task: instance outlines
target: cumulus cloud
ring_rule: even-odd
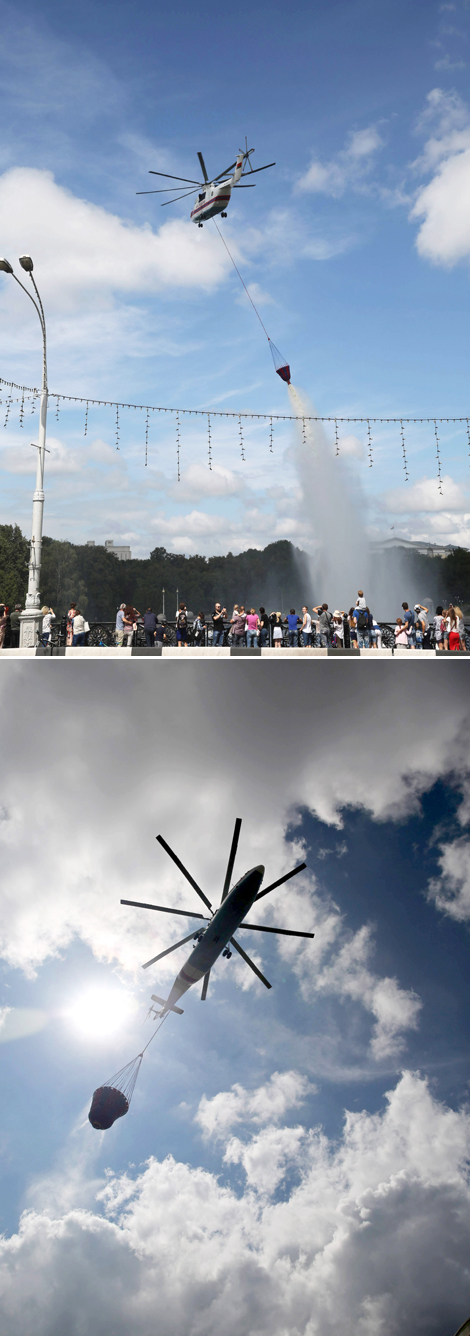
[[[429,898],[439,910],[459,922],[467,922],[470,918],[470,844],[467,836],[463,836],[441,847],[439,856],[440,874],[430,880],[428,890]]]
[[[267,862],[267,878],[274,879],[301,857],[303,848],[283,835],[303,807],[339,829],[344,807],[364,808],[375,819],[402,819],[419,808],[420,797],[438,777],[466,771],[468,747],[467,675],[465,665],[453,665],[452,694],[434,665],[423,665],[418,681],[412,666],[359,674],[350,664],[347,696],[339,692],[327,664],[317,664],[315,747],[299,749],[298,721],[311,711],[311,665],[298,665],[295,696],[286,693],[286,665],[271,665],[268,690],[261,691],[255,665],[245,665],[243,675],[232,675],[229,699],[220,666],[207,664],[203,676],[196,666],[162,662],[158,680],[129,664],[109,665],[105,678],[84,665],[70,665],[66,674],[30,678],[23,666],[2,683],[3,742],[10,759],[2,777],[2,802],[9,816],[0,827],[3,872],[1,950],[6,962],[31,973],[79,937],[101,961],[112,963],[144,987],[140,966],[156,950],[171,945],[181,934],[170,918],[119,906],[120,897],[129,898],[129,868],[116,832],[133,830],[132,898],[154,902],[162,903],[191,909],[182,878],[154,843],[160,829],[202,885],[217,901],[234,815],[245,816],[238,866]],[[374,967],[372,934],[365,926],[356,935],[309,873],[286,895],[282,890],[267,898],[263,922],[289,928],[294,920],[317,935],[305,945],[283,937],[276,943],[280,958],[296,977],[304,998],[333,996],[363,1017],[360,1062],[369,1052],[375,1062],[395,1054],[417,1019],[419,1000],[395,979],[382,978]],[[159,962],[159,987],[172,980],[178,956]],[[357,748],[357,720],[365,717],[373,750]],[[217,718],[217,748],[211,747],[211,766],[200,767]],[[71,692],[76,720],[72,764],[69,745]],[[271,721],[283,720],[283,764],[279,767],[279,736]],[[252,748],[247,764],[247,738],[262,737],[263,747]],[[331,737],[342,738],[341,767]],[[263,971],[263,941],[255,940]],[[207,829],[218,831],[217,841],[207,841]],[[106,770],[92,763],[106,754]]]
[[[220,1092],[209,1100],[205,1095],[201,1098],[195,1118],[201,1128],[205,1138],[225,1137],[228,1131],[237,1123],[247,1123],[264,1124],[278,1121],[285,1113],[288,1108],[297,1107],[304,1101],[309,1091],[313,1089],[307,1078],[294,1071],[274,1072],[269,1081],[251,1093],[238,1084],[234,1084],[230,1091]]]
[[[237,496],[245,490],[246,484],[243,479],[232,470],[224,466],[213,462],[211,471],[206,465],[198,463],[193,464],[181,472],[180,482],[173,490],[173,494],[176,499],[184,501],[213,496]]]
[[[335,197],[340,197],[348,187],[356,188],[362,186],[373,165],[374,156],[383,145],[383,141],[375,125],[371,125],[363,129],[349,132],[345,148],[327,163],[322,163],[318,160],[313,161],[307,171],[297,182],[297,191],[322,193]]]
[[[415,170],[422,173],[433,172],[431,180],[419,190],[410,214],[411,219],[421,221],[416,240],[417,253],[432,262],[449,267],[470,256],[470,109],[457,93],[435,89],[428,95],[426,107],[419,124],[419,129],[432,130],[421,155],[414,164]]]
[[[470,1197],[466,1165],[470,1149],[470,1118],[467,1110],[453,1110],[434,1099],[425,1081],[406,1072],[376,1114],[346,1112],[343,1134],[332,1142],[318,1128],[266,1126],[244,1141],[232,1137],[225,1151],[225,1164],[241,1166],[247,1187],[237,1193],[209,1172],[168,1159],[151,1159],[137,1174],[110,1175],[98,1193],[96,1209],[33,1209],[23,1215],[18,1233],[1,1242],[0,1285],[5,1326],[22,1336],[45,1336],[66,1324],[72,1336],[86,1330],[146,1336],[154,1329],[157,1311],[160,1336],[174,1336],[183,1330],[215,1336],[222,1327],[228,1336],[243,1336],[247,1331],[279,1336],[288,1331],[304,1336],[315,1330],[325,1336],[349,1327],[361,1336],[395,1336],[404,1329],[431,1336],[456,1329],[468,1311],[468,1234],[470,1226]]]
[[[470,493],[464,484],[455,482],[450,475],[442,475],[442,496],[438,489],[437,478],[425,476],[413,483],[391,489],[382,495],[381,504],[385,510],[395,513],[428,513],[445,511],[448,525],[449,512],[462,512],[466,513],[470,511]]]

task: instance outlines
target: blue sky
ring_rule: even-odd
[[[468,1034],[469,815],[467,674],[465,664],[415,665],[317,665],[313,713],[311,672],[299,664],[293,694],[291,665],[272,665],[262,681],[251,663],[228,676],[216,665],[167,664],[156,680],[146,664],[90,666],[33,675],[29,665],[11,665],[2,683],[3,742],[10,758],[1,780],[3,886],[0,1050],[2,1055],[2,1304],[19,1334],[54,1331],[69,1311],[70,1331],[124,1329],[131,1316],[137,1336],[147,1336],[158,1296],[159,1332],[217,1330],[222,1294],[229,1336],[244,1330],[317,1332],[328,1336],[339,1315],[349,1311],[361,1336],[380,1319],[383,1336],[394,1336],[403,1320],[434,1336],[454,1331],[468,1309]],[[204,1008],[195,989],[186,996],[183,1017],[172,1017],[145,1056],[129,1115],[106,1134],[94,1132],[86,1119],[92,1090],[139,1051],[151,1032],[146,1017],[151,992],[169,988],[186,948],[143,975],[141,962],[181,936],[181,921],[119,906],[121,896],[197,910],[188,888],[154,839],[161,832],[213,898],[222,882],[235,817],[244,818],[236,873],[263,861],[270,881],[305,856],[308,872],[267,898],[254,921],[315,931],[314,942],[260,940],[245,944],[274,986],[269,994],[238,959],[218,963]],[[229,1295],[242,1283],[245,1319]],[[266,1310],[263,1296],[270,1275],[274,1287]]]
[[[288,393],[273,373],[267,342],[212,226],[200,232],[188,221],[188,200],[160,211],[160,196],[137,197],[135,191],[150,188],[149,167],[191,176],[201,147],[210,170],[220,171],[248,134],[258,165],[276,159],[276,168],[257,177],[257,188],[232,202],[224,232],[260,308],[264,324],[292,365],[294,382],[323,415],[464,415],[467,411],[468,192],[470,133],[468,86],[469,6],[456,4],[321,4],[285,9],[240,5],[232,15],[206,3],[195,7],[98,6],[22,8],[2,5],[2,47],[0,229],[5,255],[32,252],[48,318],[50,387],[65,393],[148,404],[274,413],[289,411]],[[120,453],[115,450],[113,413],[93,413],[85,439],[82,414],[51,409],[45,532],[79,541],[125,538],[139,556],[158,544],[189,552],[234,551],[287,536],[310,550],[315,547],[315,521],[309,516],[292,428],[276,428],[274,456],[270,454],[267,428],[246,425],[246,463],[240,459],[238,424],[213,423],[214,469],[208,471],[205,428],[181,419],[181,484],[176,484],[175,423],[151,418],[149,466],[144,469],[144,421],[139,413],[121,419]],[[391,531],[467,544],[469,539],[468,444],[465,428],[441,427],[443,497],[437,493],[434,428],[418,426],[406,432],[411,481],[404,485],[399,430],[385,426],[374,429],[374,468],[369,470],[365,427],[343,427],[338,471],[350,468],[359,487],[361,519],[373,535]],[[0,359],[3,378],[34,386],[40,373],[34,311],[7,277],[0,285]],[[32,453],[15,406],[3,435],[2,521],[18,520],[29,531]]]

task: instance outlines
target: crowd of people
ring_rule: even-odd
[[[227,642],[235,646],[265,647],[271,642],[277,650],[284,646],[303,647],[378,649],[382,648],[382,628],[369,609],[363,590],[359,590],[355,604],[348,611],[337,609],[331,612],[326,602],[315,606],[311,610],[304,604],[300,614],[293,607],[285,617],[279,610],[268,614],[262,605],[258,610],[235,604],[230,617],[221,603],[216,603],[212,615],[207,618],[200,610],[194,619],[189,613],[184,602],[180,603],[175,616],[176,641],[180,650],[189,645],[217,647]],[[417,603],[411,609],[406,601],[402,603],[402,616],[397,616],[394,634],[396,645],[405,648],[427,649],[433,644],[439,649],[466,650],[464,617],[460,608],[450,605],[448,609],[438,608],[430,623],[428,606]],[[116,618],[116,643],[131,645],[140,620],[148,647],[164,642],[167,637],[164,623],[149,607],[142,617],[134,607],[122,604]]]
[[[234,646],[265,647],[270,643],[279,651],[282,647],[380,649],[383,642],[382,627],[370,611],[363,590],[359,590],[355,604],[347,610],[330,610],[327,603],[319,603],[310,610],[305,604],[299,613],[292,607],[286,616],[279,611],[268,614],[262,605],[258,610],[235,604],[230,617],[221,603],[216,603],[212,614],[206,618],[201,610],[194,618],[183,601],[179,604],[174,622],[175,633],[161,615],[157,615],[150,606],[142,615],[133,605],[122,603],[117,611],[114,640],[118,646],[131,646],[142,634],[148,647],[173,642],[176,632],[176,643],[181,650],[190,645],[216,647],[227,643]],[[412,609],[405,600],[394,629],[394,644],[401,649],[425,649],[433,647],[439,650],[466,651],[465,621],[461,608],[451,604],[445,609],[439,605],[431,618],[426,605],[416,603]],[[0,603],[0,649],[19,645],[21,604],[16,604],[13,610]],[[65,643],[69,646],[87,645],[89,625],[80,609],[72,601],[65,620]],[[42,628],[39,639],[45,648],[50,644],[56,615],[51,607],[43,606],[42,611]]]

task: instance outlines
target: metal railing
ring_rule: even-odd
[[[90,630],[85,634],[84,644],[91,648],[116,646],[118,642],[115,622],[101,620],[90,623]],[[67,644],[67,618],[63,618],[52,624],[51,636],[46,648],[51,652]],[[206,625],[200,634],[194,631],[192,622],[188,622],[187,642],[189,646],[212,647],[212,623]],[[160,616],[159,623],[163,629],[163,640],[154,643],[174,647],[178,644],[176,620],[164,620]],[[395,650],[395,623],[379,622],[381,647]],[[281,647],[303,647],[303,638],[300,630],[292,633],[283,623]],[[143,624],[139,621],[131,639],[126,638],[126,645],[144,647],[148,644]],[[344,625],[344,640],[338,640],[335,645],[335,636],[328,638],[328,645],[339,648],[357,648],[357,641],[350,641],[348,621]],[[228,647],[236,644],[247,645],[247,635],[236,640],[232,635],[230,622],[225,622],[222,645]],[[274,623],[270,622],[263,639],[256,636],[256,646],[273,647],[275,643],[273,636]],[[423,649],[436,649],[434,628],[430,627],[424,638]],[[466,649],[470,651],[470,624],[465,626]],[[320,647],[321,637],[312,633],[311,647]],[[370,638],[368,644],[372,647],[375,642]],[[38,646],[43,642],[38,633]]]

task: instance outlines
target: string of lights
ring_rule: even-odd
[[[49,398],[66,403],[112,408],[118,411],[124,409],[204,417],[208,416],[233,419],[258,420],[269,423],[273,421],[296,421],[336,423],[395,424],[407,423],[412,424],[469,424],[470,415],[458,416],[439,416],[433,415],[407,416],[402,415],[372,416],[351,415],[347,416],[330,415],[244,412],[217,409],[187,408],[158,405],[138,404],[122,401],[94,399],[89,397],[75,396],[49,391]],[[17,400],[9,394],[11,403],[20,401],[23,395],[31,400],[36,400],[40,395],[40,389],[20,385],[0,377],[0,385],[9,390],[17,390],[20,396]]]

